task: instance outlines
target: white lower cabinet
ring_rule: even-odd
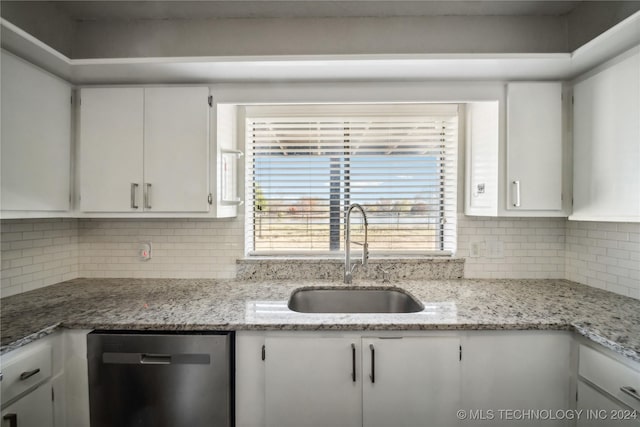
[[[578,405],[577,409],[580,415],[577,422],[577,427],[601,427],[613,425],[623,427],[636,427],[640,426],[640,411],[634,412],[629,407],[622,405],[617,401],[582,381],[578,381]]]
[[[596,349],[589,345],[581,344],[579,348],[579,355],[577,404],[578,410],[582,411],[577,423],[577,427],[606,426],[640,426],[640,364],[620,357],[603,348]]]
[[[357,334],[350,336],[338,336],[289,334],[285,336],[267,336],[264,341],[265,349],[264,372],[265,380],[264,425],[271,427],[300,426],[358,426],[375,427],[400,426],[413,427],[428,425],[443,427],[458,425],[455,409],[459,408],[460,384],[459,337],[417,337],[400,334],[370,337]],[[251,421],[244,424],[240,415],[238,425],[251,425]]]
[[[572,350],[572,334],[560,331],[422,331],[340,332],[241,332],[237,332],[236,410],[237,427],[286,426],[443,427],[473,425],[510,426],[575,426],[575,419],[540,419],[548,413],[575,408],[575,354]]]
[[[460,339],[456,337],[391,337],[363,338],[363,376],[362,380],[363,410],[363,426],[370,427],[404,426],[408,427],[429,426],[445,427],[458,425],[456,410],[460,408],[460,378],[461,372],[459,352]]]
[[[46,382],[15,402],[9,405],[1,411],[2,426],[13,427],[54,427],[53,411],[52,390],[50,382]]]
[[[2,379],[0,383],[1,395],[1,419],[3,427],[54,427],[54,407],[57,403],[54,399],[54,387],[52,379],[61,371],[60,357],[61,351],[61,341],[60,334],[54,334],[2,355],[0,359],[0,367],[2,371]]]
[[[361,426],[362,375],[359,369],[360,344],[359,339],[341,338],[287,337],[274,337],[265,339],[265,411],[266,425],[271,427],[302,426]]]
[[[3,377],[0,382],[1,398],[0,426],[7,427],[89,427],[88,383],[86,351],[86,335],[89,330],[67,330],[49,335],[4,354],[0,358],[0,368]]]
[[[559,419],[540,420],[547,413],[535,411],[564,411],[571,408],[572,399],[571,354],[571,335],[565,332],[541,331],[481,331],[469,334],[463,344],[462,401],[469,425],[513,426],[571,426],[571,420]]]

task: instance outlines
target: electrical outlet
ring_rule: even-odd
[[[138,253],[141,261],[147,261],[151,259],[152,255],[152,246],[151,242],[141,242],[139,245]]]
[[[484,244],[484,242],[477,241],[475,242],[470,242],[469,249],[469,254],[470,258],[477,258],[481,256],[481,254]]]

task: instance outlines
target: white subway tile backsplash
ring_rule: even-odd
[[[5,220],[1,221],[2,269],[2,297],[78,277],[207,278],[233,278],[236,273],[236,259],[243,257],[244,219],[240,217],[226,220],[200,219],[77,219]],[[458,257],[466,257],[465,278],[564,278],[636,298],[640,298],[640,223],[620,223],[574,222],[559,218],[489,218],[458,216]],[[139,242],[152,241],[154,257],[149,261],[140,261],[137,254]],[[470,247],[479,244],[479,256],[471,258]]]
[[[566,262],[565,273],[567,279],[585,283],[583,278],[587,278],[586,284],[637,298],[640,293],[640,274],[636,274],[640,269],[640,244],[635,243],[636,235],[640,235],[640,224],[634,223],[575,222],[567,221],[566,229],[567,241],[573,243],[565,249],[565,258]],[[584,237],[583,230],[589,230],[588,236],[595,232],[604,233],[604,238],[600,237],[594,242]],[[577,264],[577,260],[585,259],[585,254],[596,254],[595,260],[590,259],[588,263]]]
[[[181,219],[151,220],[147,219],[87,219],[79,220],[79,255],[78,259],[80,275],[86,277],[205,278],[235,278],[235,259],[243,257],[243,248],[244,218],[223,220]],[[138,256],[138,244],[149,240],[152,244],[152,259],[148,261],[141,261]]]
[[[471,217],[460,215],[458,219],[458,256],[467,258],[465,266],[465,278],[564,278],[564,223],[565,219],[533,218],[513,218],[497,220],[493,218]],[[487,250],[487,242],[503,241],[504,256],[496,258],[491,257]],[[480,242],[482,250],[479,257],[470,257],[469,247],[471,242]]]
[[[2,270],[0,274],[0,296],[7,296],[35,289],[65,280],[78,277],[78,234],[77,219],[34,219],[32,220],[3,220],[0,224],[0,239],[2,243]]]

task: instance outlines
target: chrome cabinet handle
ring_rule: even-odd
[[[356,349],[355,344],[352,343],[351,345],[352,355],[352,374],[351,374],[353,383],[354,382],[356,382]]]
[[[375,349],[373,344],[370,344],[369,349],[370,347],[371,357],[371,368],[370,379],[372,383],[375,383]]]
[[[151,203],[151,190],[152,184],[150,183],[146,183],[146,190],[144,195],[144,199],[145,209],[150,209],[152,208]]]
[[[634,398],[635,399],[640,401],[640,395],[636,389],[630,386],[624,386],[620,388],[622,392]]]
[[[139,185],[136,183],[131,183],[131,208],[136,209],[140,208],[139,207],[137,203],[137,190]]]
[[[3,416],[3,420],[7,420],[9,423],[9,427],[16,427],[18,426],[17,419],[17,414],[13,413],[11,413]]]
[[[511,183],[514,185],[515,185],[515,201],[513,204],[514,207],[520,207],[521,203],[520,193],[521,195],[520,188],[520,181],[518,180],[516,180]]]
[[[37,368],[36,369],[29,371],[28,371],[21,373],[19,378],[21,381],[26,380],[31,377],[39,373],[41,369]]]

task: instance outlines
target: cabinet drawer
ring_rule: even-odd
[[[579,356],[579,375],[602,389],[620,401],[633,408],[640,409],[640,372],[589,347],[581,345]],[[635,389],[635,397],[623,391],[624,386],[632,394]]]
[[[15,353],[10,353],[5,357],[2,358],[2,370],[3,378],[1,382],[2,402],[3,405],[16,397],[33,388],[47,379],[51,377],[52,369],[52,349],[50,345],[36,345],[34,348],[23,351],[19,350]]]

